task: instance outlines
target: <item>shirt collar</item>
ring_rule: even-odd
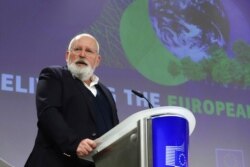
[[[88,85],[84,82],[83,82],[86,88],[90,90],[95,97],[97,94],[97,90],[95,86],[96,85],[98,84],[99,78],[98,76],[97,78],[97,76],[93,74],[92,78],[91,76],[91,81],[90,85]]]
[[[91,78],[91,82],[89,86],[91,87],[97,85],[99,81],[99,77],[94,74],[93,74]],[[86,85],[85,82],[84,84]]]

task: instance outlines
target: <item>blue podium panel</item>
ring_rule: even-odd
[[[152,151],[153,167],[188,167],[188,154],[189,134],[189,127],[188,122],[186,119],[179,116],[173,116],[165,115],[163,116],[153,117],[152,120]]]

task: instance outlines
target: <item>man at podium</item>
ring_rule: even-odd
[[[102,84],[94,73],[95,69],[99,66],[101,59],[99,52],[99,43],[91,34],[79,34],[70,41],[65,57],[66,57],[67,66],[53,66],[44,68],[40,73],[37,88],[36,97],[36,101],[38,121],[38,132],[34,147],[24,167],[94,167],[95,165],[91,162],[81,159],[89,154],[97,146],[94,140],[119,123],[118,119],[116,105],[111,93],[106,86]]]

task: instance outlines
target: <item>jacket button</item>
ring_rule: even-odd
[[[92,136],[95,137],[97,135],[94,131],[94,133],[92,133]]]

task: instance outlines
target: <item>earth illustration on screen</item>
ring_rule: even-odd
[[[214,51],[219,48],[221,50],[228,52],[232,46],[230,17],[228,13],[228,7],[226,8],[224,1],[220,0],[134,0],[126,9],[123,14],[120,23],[120,35],[122,47],[129,62],[138,72],[148,79],[159,84],[171,86],[183,84],[193,78],[190,77],[184,73],[183,66],[183,60],[192,61],[194,66],[199,63],[205,62],[212,59]],[[191,66],[190,66],[187,68],[201,72],[194,76],[202,81],[207,75],[200,70]],[[157,68],[149,68],[153,64],[157,65]],[[202,68],[201,65],[196,67]],[[227,55],[229,59],[230,54]]]
[[[220,0],[149,0],[149,12],[150,18],[153,28],[157,35],[160,40],[169,51],[176,57],[181,58],[188,56],[194,61],[197,62],[205,58],[209,57],[208,50],[211,46],[216,46],[220,48],[226,48],[229,40],[229,22],[222,4]]]

